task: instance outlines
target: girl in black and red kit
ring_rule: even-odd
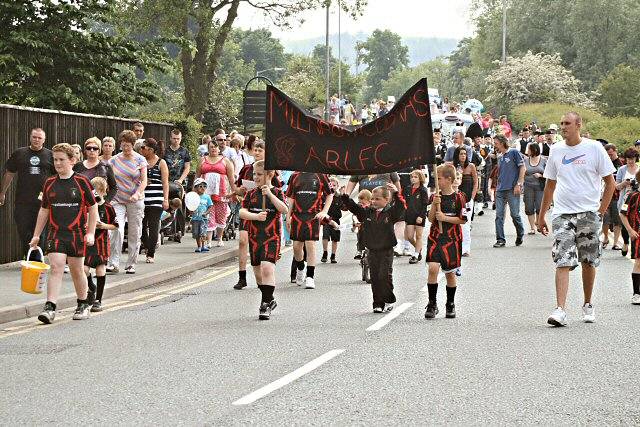
[[[110,247],[109,232],[118,228],[118,224],[116,218],[115,210],[105,199],[108,193],[108,185],[106,180],[101,177],[95,177],[90,181],[94,189],[98,206],[98,220],[96,224],[95,243],[87,248],[84,263],[88,284],[88,303],[92,305],[90,312],[98,312],[102,311],[102,299],[104,290],[106,283],[106,267],[110,254]],[[90,270],[91,268],[95,269],[97,286],[93,282]]]
[[[271,180],[276,171],[264,171],[264,161],[256,161],[253,168],[253,178],[257,187],[247,192],[243,200],[239,218],[245,220],[245,228],[248,234],[249,250],[250,259],[257,285],[261,292],[262,296],[259,312],[259,320],[268,320],[272,310],[276,308],[277,304],[273,296],[275,288],[275,264],[278,259],[280,251],[282,228],[282,214],[287,212],[288,210],[282,190],[271,185]]]
[[[372,192],[371,206],[365,208],[359,205],[346,194],[341,195],[341,199],[345,207],[356,216],[363,226],[364,245],[368,250],[368,260],[370,269],[371,285],[373,297],[373,313],[380,313],[392,310],[396,299],[393,290],[392,278],[394,253],[393,249],[397,243],[394,231],[394,224],[402,219],[406,208],[404,199],[394,184],[389,183],[384,187],[377,187]]]
[[[425,186],[426,178],[424,174],[421,170],[413,170],[410,174],[410,180],[411,186],[405,189],[405,196],[407,207],[405,214],[405,240],[409,241],[414,247],[414,253],[409,260],[409,264],[415,264],[422,260],[423,231],[425,226],[429,199],[427,188]]]
[[[640,305],[640,215],[640,192],[636,187],[627,195],[620,210],[620,218],[631,239],[631,249],[630,253],[631,259],[634,259],[634,264],[631,275],[632,279],[633,293],[631,302],[635,305]],[[636,175],[636,182],[640,177],[640,170]]]
[[[48,224],[48,232],[46,249],[51,267],[47,285],[47,300],[43,311],[37,318],[42,322],[48,324],[54,320],[57,300],[59,295],[65,264],[68,264],[77,296],[77,308],[73,316],[74,321],[88,318],[90,306],[87,300],[87,281],[83,267],[86,247],[94,245],[94,235],[98,213],[96,202],[91,184],[85,176],[74,173],[72,167],[74,163],[75,151],[71,145],[65,143],[55,145],[52,149],[55,169],[57,174],[46,180],[43,188],[41,205],[30,247],[38,246],[43,227]]]
[[[440,193],[432,196],[428,218],[431,224],[427,247],[426,261],[428,265],[428,287],[429,299],[424,318],[431,319],[438,315],[438,310],[436,298],[438,286],[438,274],[441,267],[445,274],[447,286],[446,318],[456,318],[454,299],[457,285],[455,270],[461,266],[462,226],[466,221],[466,199],[463,193],[454,190],[453,185],[456,178],[456,170],[453,165],[445,164],[437,167],[437,177]]]

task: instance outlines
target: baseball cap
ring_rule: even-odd
[[[550,124],[549,126],[549,130],[553,130],[557,132],[558,130],[558,125],[556,124]]]
[[[193,185],[195,187],[199,185],[204,184],[206,188],[207,184],[206,181],[202,178],[196,178]]]
[[[635,141],[634,145],[636,146],[640,145],[640,139],[639,139]]]

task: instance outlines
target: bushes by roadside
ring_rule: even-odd
[[[608,118],[595,111],[573,105],[557,103],[546,103],[542,104],[525,104],[514,107],[511,120],[518,130],[525,124],[534,121],[545,129],[552,123],[559,124],[561,116],[568,111],[576,111],[583,117],[583,130],[590,133],[593,139],[601,138],[616,145],[620,150],[633,145],[636,140],[640,138],[640,117],[618,117]]]
[[[140,118],[153,121],[173,123],[177,129],[181,130],[183,138],[181,145],[187,148],[192,158],[192,164],[194,159],[198,159],[197,147],[201,143],[202,133],[202,124],[193,117],[178,113],[151,113]],[[168,144],[169,140],[164,143]]]

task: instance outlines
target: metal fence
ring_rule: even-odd
[[[133,119],[66,112],[61,111],[31,108],[0,104],[0,163],[3,173],[5,164],[11,153],[18,148],[28,146],[30,129],[38,127],[42,128],[46,134],[45,146],[49,148],[61,142],[82,144],[87,138],[95,136],[101,139],[106,136],[116,137],[122,130],[131,128],[134,122],[139,121],[145,125],[145,136],[168,142],[173,125],[168,123],[151,122]],[[15,193],[15,179],[8,193],[7,203],[0,208],[0,264],[18,260],[21,254],[17,232],[13,219],[13,197]]]

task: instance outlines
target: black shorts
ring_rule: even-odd
[[[291,214],[291,225],[290,238],[294,241],[319,241],[319,229],[320,227],[319,220],[315,218],[315,215],[309,215],[299,216],[295,214]]]
[[[461,266],[461,241],[446,239],[447,240],[442,239],[437,242],[430,238],[428,240],[426,257],[426,263],[435,262],[439,263],[443,272],[446,273],[451,272]]]
[[[341,236],[341,231],[340,229],[336,230],[332,226],[328,225],[323,225],[323,234],[322,239],[325,240],[336,242],[340,242]]]
[[[91,251],[86,251],[88,252],[85,257],[84,264],[86,266],[90,268],[96,268],[101,265],[107,265],[108,260],[108,256],[107,258],[102,257],[96,253],[88,253]]]
[[[84,236],[80,235],[76,235],[75,237],[49,236],[46,245],[46,253],[61,253],[65,254],[69,257],[84,257],[86,253],[86,245],[84,241]]]
[[[249,240],[249,248],[250,262],[252,266],[260,266],[262,261],[266,261],[275,264],[279,257],[280,249],[280,236],[273,236],[265,241],[253,239],[250,235]]]
[[[640,258],[640,238],[635,240],[631,240],[630,245],[630,255],[631,259],[635,259]]]
[[[406,225],[420,226],[423,227],[425,226],[426,216],[414,214],[415,213],[405,213],[405,217]],[[418,223],[417,221],[418,217],[422,219],[421,223]]]
[[[603,223],[609,225],[614,226],[618,226],[622,225],[619,215],[617,204],[617,200],[612,200],[608,208],[604,213],[603,218]]]

